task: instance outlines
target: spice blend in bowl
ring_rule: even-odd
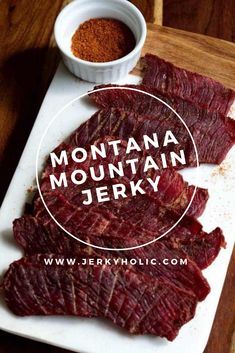
[[[135,48],[136,42],[134,35],[130,29],[122,22],[118,20],[109,18],[94,18],[86,21],[79,26],[72,38],[72,43],[71,47],[73,54],[81,59],[92,62],[107,62],[116,60],[123,57],[131,52]]]
[[[141,54],[141,51],[145,41],[147,32],[146,23],[142,14],[132,3],[126,0],[75,0],[71,2],[61,11],[56,20],[54,33],[56,42],[58,46],[65,65],[73,74],[82,79],[90,82],[101,83],[108,83],[115,82],[125,77],[135,66]],[[132,50],[131,49],[129,36],[124,42],[124,46],[117,47],[117,43],[121,41],[119,35],[117,41],[114,40],[114,32],[107,31],[107,27],[105,27],[106,35],[102,34],[103,38],[101,51],[98,50],[99,57],[97,61],[93,61],[85,60],[78,56],[74,55],[71,45],[72,39],[79,27],[83,27],[86,22],[92,23],[90,19],[97,20],[106,19],[119,21],[124,25],[130,30],[133,35],[133,40],[135,44]],[[107,49],[109,39],[112,47],[112,56],[118,49],[118,54],[124,54],[121,58],[109,61],[111,59],[103,56],[110,52]],[[88,39],[82,53],[87,53],[88,45],[92,50],[92,55],[95,55],[97,47],[94,43],[90,44]],[[130,53],[125,54],[130,49]]]

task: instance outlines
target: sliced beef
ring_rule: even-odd
[[[138,204],[141,208],[141,215],[134,213],[138,206],[135,203],[136,198],[122,199],[122,204],[119,200],[116,210],[113,206],[110,211],[109,204],[105,205],[92,205],[88,206],[82,205],[79,207],[72,204],[61,194],[44,194],[44,199],[49,209],[52,213],[57,221],[69,232],[79,237],[83,234],[91,234],[98,237],[102,236],[106,238],[119,237],[126,237],[129,239],[138,239],[140,243],[145,243],[148,238],[153,239],[153,233],[150,226],[143,232],[144,227],[148,221],[153,225],[160,235],[172,225],[175,223],[173,219],[167,219],[161,216],[161,212],[167,213],[167,210],[160,207],[152,203],[150,198],[138,196]],[[37,201],[35,216],[39,219],[46,225],[51,222],[51,219],[41,202],[39,198]],[[128,213],[126,219],[120,215],[125,215],[125,209],[129,212],[131,219],[128,219]],[[152,214],[151,209],[156,210],[155,218],[151,221]],[[148,208],[149,214],[143,209],[144,205]],[[157,224],[159,215],[159,227]],[[155,232],[154,239],[157,235]]]
[[[50,185],[48,185],[48,175],[53,172],[55,174],[61,171],[61,166],[53,169],[48,165],[43,175],[41,187],[46,204],[56,219],[61,224],[71,233],[79,237],[88,235],[93,235],[95,240],[96,237],[112,238],[128,238],[131,244],[131,240],[138,239],[140,245],[155,239],[173,226],[182,214],[186,207],[192,194],[193,188],[187,186],[180,175],[172,170],[166,170],[162,172],[159,190],[156,198],[153,192],[145,195],[138,195],[134,197],[127,193],[127,197],[116,200],[112,198],[109,202],[103,203],[94,202],[90,205],[84,205],[79,191],[81,191],[78,186],[71,183],[67,188],[50,191]],[[52,221],[40,198],[38,197],[34,203],[34,215],[46,225]],[[203,190],[198,190],[196,201],[197,206],[192,208],[194,214],[199,214],[199,211],[204,207],[207,196],[207,192]],[[94,189],[101,184],[92,181],[91,185],[87,186],[82,185],[82,189],[89,187]],[[82,169],[87,173],[86,166],[89,165],[90,159]],[[67,172],[67,168],[63,166],[63,171]],[[96,160],[97,164],[102,161]],[[106,163],[111,161],[109,158]],[[178,233],[181,231],[179,227]]]
[[[220,83],[210,78],[178,67],[154,55],[146,54],[143,60],[145,68],[143,83],[157,88],[163,92],[180,96],[181,98],[190,100],[203,108],[218,112],[226,116],[235,99],[235,91],[225,87]]]
[[[74,144],[78,146],[87,146],[99,138],[103,138],[105,136],[115,136],[123,140],[127,140],[132,136],[138,144],[144,150],[143,136],[146,135],[152,137],[153,133],[157,133],[159,142],[159,148],[155,148],[151,146],[148,150],[148,154],[155,158],[155,162],[162,168],[162,153],[164,153],[166,157],[168,167],[172,167],[170,160],[170,154],[173,150],[178,155],[182,149],[186,156],[186,166],[178,163],[173,168],[180,169],[189,166],[194,166],[196,163],[196,155],[193,144],[190,138],[187,130],[180,121],[175,119],[174,113],[169,109],[164,108],[164,112],[159,115],[157,120],[147,116],[141,116],[134,112],[126,111],[122,109],[112,108],[107,108],[96,113],[87,121],[79,127],[75,133],[70,137],[70,144]],[[163,146],[165,135],[167,130],[171,130],[175,136],[178,142],[178,144],[170,143],[166,146]],[[208,162],[214,157],[208,155]]]
[[[174,244],[172,244],[169,237],[167,241],[158,241],[142,248],[116,252],[104,250],[105,251],[94,249],[99,254],[107,257],[114,253],[121,257],[132,258],[148,259],[155,258],[161,263],[165,259],[177,259],[177,265],[169,263],[166,265],[153,265],[139,266],[139,270],[149,272],[156,277],[160,276],[169,280],[179,287],[186,288],[193,291],[201,301],[205,298],[209,291],[209,286],[197,265],[191,260],[187,256],[186,252],[181,249],[179,238],[182,234],[179,232]],[[53,222],[43,225],[35,218],[31,216],[26,216],[14,221],[14,235],[16,240],[23,248],[26,254],[30,255],[40,252],[48,252],[52,251],[59,254],[79,255],[82,247],[81,243],[74,240],[67,235]],[[96,244],[98,246],[110,248],[121,248],[140,245],[138,240],[133,239],[131,241],[124,237],[95,237],[90,234],[84,235],[80,234],[80,238],[88,243]],[[210,251],[206,252],[207,248],[204,249],[204,243],[202,238],[200,252],[196,247],[195,250],[199,252],[193,256],[204,256],[204,262],[207,263],[211,260],[209,256]],[[180,259],[187,259],[187,264],[181,266]],[[188,246],[193,246],[193,241],[189,237]],[[217,254],[220,248],[216,248]],[[186,233],[183,239],[186,240]],[[90,252],[94,251],[90,247]],[[172,236],[174,239],[174,232]],[[197,240],[195,236],[196,245]],[[184,245],[186,249],[186,242]]]
[[[17,315],[23,316],[28,315],[72,315],[84,317],[104,317],[133,334],[152,334],[172,340],[176,337],[181,326],[193,318],[197,301],[196,296],[185,290],[176,287],[167,281],[155,278],[143,273],[137,273],[133,267],[127,266],[84,266],[80,267],[70,266],[59,266],[55,265],[47,266],[43,263],[43,258],[53,258],[53,255],[37,255],[33,257],[24,258],[11,264],[3,282],[5,299],[10,309]]]
[[[155,132],[159,133],[160,146],[163,142],[163,136],[167,130],[172,130],[180,144],[174,146],[174,151],[178,154],[180,149],[184,150],[186,157],[186,167],[192,166],[196,166],[196,156],[194,147],[187,130],[183,128],[182,123],[174,117],[174,114],[167,108],[168,112],[165,114],[160,114],[159,119],[146,116],[140,116],[135,113],[116,108],[111,109],[107,108],[96,113],[87,121],[81,125],[71,138],[70,143],[77,145],[84,146],[92,143],[98,138],[107,135],[112,135],[117,136],[126,141],[131,135],[142,146],[143,135],[151,136]],[[217,118],[214,125],[214,120],[210,120],[210,125],[205,125],[203,117],[201,117],[202,124],[205,128],[202,130],[197,116],[191,115],[192,119],[191,124],[189,128],[196,144],[199,156],[199,162],[204,163],[219,164],[224,158],[228,151],[234,143],[234,137],[225,129],[220,130],[221,123]],[[161,150],[150,148],[149,153],[158,163],[160,158]],[[164,149],[164,153],[169,153],[169,149],[173,150],[171,145]],[[173,168],[182,168],[182,165],[178,164]],[[223,144],[220,143],[222,137]],[[231,130],[233,134],[235,130]]]
[[[126,193],[127,197],[116,200],[112,198],[107,202],[100,203],[96,201],[89,205],[84,205],[79,191],[79,187],[72,184],[61,190],[47,191],[43,182],[43,196],[47,206],[57,220],[68,230],[74,234],[85,233],[93,234],[96,236],[114,237],[123,236],[133,239],[138,238],[143,244],[148,240],[152,240],[161,235],[174,225],[184,211],[190,199],[193,189],[185,187],[182,177],[178,174],[173,173],[173,178],[170,170],[161,176],[162,180],[159,186],[159,198],[151,194],[137,195],[134,197],[127,191]],[[34,201],[34,215],[46,224],[52,220],[39,197]],[[192,210],[192,214],[199,214],[198,210],[203,208],[199,205],[204,205],[208,194],[203,195],[203,190],[199,190]],[[99,182],[89,186],[94,188],[100,186]],[[108,185],[108,192],[112,188]],[[197,223],[190,217],[194,223]],[[83,189],[87,188],[83,186]]]
[[[162,100],[174,109],[182,118],[188,127],[195,141],[201,163],[213,163],[220,164],[228,152],[235,142],[235,121],[230,118],[223,115],[217,111],[212,112],[202,108],[190,101],[183,99],[171,92],[163,92],[156,88],[144,85],[125,85],[123,89],[109,89],[100,91],[90,92],[91,99],[101,108],[113,107],[120,108],[125,110],[134,111],[140,115],[144,115],[158,120],[160,115],[165,115],[169,109],[162,103],[158,100],[141,92],[130,90],[127,88],[137,89],[145,92],[157,97]],[[119,86],[103,85],[95,88],[104,88],[117,87]],[[223,140],[223,144],[219,143]],[[176,121],[178,119],[175,115]]]
[[[41,188],[47,205],[54,216],[67,230],[79,237],[89,234],[94,236],[94,238],[102,236],[106,239],[112,237],[129,238],[129,247],[131,247],[132,240],[138,239],[140,245],[152,240],[161,235],[173,226],[183,212],[189,201],[194,187],[188,187],[179,174],[172,170],[165,170],[161,176],[157,200],[152,194],[146,195],[138,195],[133,198],[130,194],[127,198],[116,200],[112,199],[108,202],[104,203],[93,202],[90,206],[82,204],[82,200],[79,194],[79,187],[72,184],[67,188],[51,192],[46,180],[49,173],[57,173],[61,166],[53,169],[48,165],[43,175]],[[192,248],[190,255],[194,254],[193,248],[193,244],[197,244],[196,239],[201,234],[200,239],[204,239],[206,234],[203,233],[201,225],[192,218],[187,216],[171,233],[170,242],[173,246],[177,241],[179,234],[187,239],[192,238]],[[208,194],[203,189],[199,189],[191,208],[191,214],[198,215],[200,210],[204,209]],[[34,203],[34,215],[46,225],[51,219],[44,206],[39,196]],[[216,257],[220,248],[223,245],[223,238],[222,233],[215,252]],[[208,266],[210,261],[206,259],[206,254],[202,258],[202,268]],[[197,260],[198,249],[193,257],[195,262],[199,262],[199,256]],[[67,171],[66,167],[62,167],[64,171]],[[100,185],[95,182],[94,187]]]
[[[85,189],[93,189],[96,187],[122,183],[128,188],[127,193],[130,188],[130,181],[136,182],[141,179],[142,181],[141,187],[144,189],[148,196],[152,198],[154,202],[158,202],[165,207],[181,215],[188,205],[191,200],[195,187],[185,182],[182,176],[173,169],[167,169],[159,170],[151,169],[146,174],[143,170],[146,153],[142,151],[140,152],[135,151],[127,155],[126,152],[127,141],[121,141],[119,148],[119,155],[115,156],[112,149],[108,144],[109,141],[113,141],[114,138],[105,136],[104,139],[97,140],[94,144],[99,146],[101,142],[105,145],[107,153],[106,159],[99,157],[95,160],[91,159],[91,154],[89,151],[87,160],[83,163],[77,163],[72,160],[71,156],[74,146],[65,146],[63,143],[55,149],[57,156],[64,148],[67,152],[69,161],[68,165],[58,165],[53,168],[49,160],[43,173],[41,180],[41,190],[43,193],[51,191],[49,175],[52,174],[58,177],[61,172],[65,172],[69,179],[72,172],[78,168],[84,171],[88,177],[86,183],[79,186],[69,182],[69,187],[57,189],[57,191],[62,193],[71,202],[79,206],[84,197],[80,192]],[[193,201],[187,213],[189,215],[199,217],[204,210],[208,199],[208,193],[206,189],[198,188]],[[111,179],[108,172],[108,165],[111,164],[117,166],[120,161],[124,168],[124,177],[117,176]],[[94,167],[96,175],[100,175],[99,166],[104,165],[105,175],[104,181],[96,182],[90,177],[89,168]],[[158,191],[154,192],[150,184],[146,181],[146,177],[150,177],[152,180],[156,180],[159,175],[160,179],[158,186]],[[132,173],[130,166],[125,162],[131,159],[137,159],[136,168],[137,170],[136,175]],[[113,200],[106,206],[110,209],[112,205],[118,208],[119,200]]]
[[[170,109],[152,97],[117,89],[91,93],[92,99],[103,109],[96,113],[54,151],[58,153],[64,149],[68,152],[69,164],[53,168],[48,161],[41,180],[41,190],[47,206],[59,223],[85,243],[73,240],[50,217],[37,193],[34,200],[32,215],[26,215],[14,221],[13,227],[15,240],[24,250],[26,257],[11,264],[4,277],[2,285],[6,302],[15,315],[68,315],[106,318],[133,334],[152,334],[172,340],[176,337],[180,328],[194,316],[197,301],[205,299],[211,288],[200,270],[211,264],[225,243],[221,229],[217,228],[209,234],[203,231],[201,224],[196,219],[203,211],[208,198],[207,190],[199,188],[187,214],[175,228],[159,241],[151,242],[172,227],[184,211],[192,197],[194,186],[186,183],[177,171],[182,165],[174,165],[165,170],[160,164],[164,154],[166,163],[170,162],[170,154],[172,150],[178,154],[184,149],[188,166],[196,166],[196,154],[186,129]],[[149,70],[153,70],[153,89],[143,85],[131,87],[139,88],[167,102],[182,116],[190,130],[196,143],[201,163],[220,163],[235,140],[235,126],[232,120],[224,117],[234,100],[234,92],[211,80],[175,67],[148,54],[145,60],[147,67],[144,81],[150,80]],[[119,155],[114,155],[112,148],[107,148],[107,157],[92,159],[89,151],[87,161],[77,164],[71,160],[71,152],[77,146],[89,149],[90,145],[107,144],[116,139],[120,140]],[[179,143],[158,148],[151,147],[146,151],[126,153],[127,142],[130,136],[143,148],[143,136],[157,134],[161,146],[167,130],[172,130]],[[138,159],[136,174],[124,165],[124,176],[106,177],[96,183],[89,175],[91,166],[97,172],[102,164],[106,173],[110,164],[126,163],[128,159]],[[82,169],[88,177],[85,183],[78,187],[68,180],[68,186],[51,190],[49,174],[58,176],[65,171],[68,179],[76,168]],[[66,263],[66,257],[73,256],[79,262],[83,259],[119,260],[109,265],[83,265]],[[110,198],[109,202],[99,203],[94,196],[98,186],[107,186]],[[125,186],[125,197],[115,199],[111,191],[118,182]],[[143,166],[149,154],[161,167],[144,172]],[[142,180],[143,195],[132,196],[130,184]],[[93,201],[90,205],[84,205],[81,191],[91,189]],[[157,193],[151,189],[147,178],[154,180],[160,176]],[[185,76],[195,81],[184,83]],[[45,265],[44,259],[50,259],[53,263]],[[130,247],[135,247],[127,251],[116,250]],[[138,262],[133,266],[129,265],[133,260]],[[152,243],[139,248],[139,244]],[[203,104],[203,97],[207,100],[207,104]],[[201,108],[192,103],[193,99]],[[54,259],[62,261],[59,265]],[[95,244],[96,248],[88,245]],[[98,247],[109,248],[104,250]]]
[[[95,206],[78,208],[73,206],[65,200],[62,195],[54,196],[50,195],[44,195],[48,206],[57,220],[63,225],[66,230],[80,238],[87,236],[93,236],[92,244],[99,245],[100,237],[103,237],[104,242],[108,242],[113,237],[120,240],[120,248],[134,246],[144,244],[153,240],[167,231],[175,224],[178,219],[177,215],[163,207],[160,207],[149,198],[144,195],[123,199],[115,204],[95,207]],[[159,239],[171,248],[183,249],[190,257],[194,261],[203,269],[210,265],[217,256],[221,247],[225,247],[225,242],[223,234],[220,228],[216,229],[209,234],[203,231],[201,224],[191,217],[185,216],[175,228],[161,239]],[[51,223],[51,219],[44,207],[40,199],[38,199],[35,208],[37,211],[35,215],[45,225]],[[122,239],[128,240],[128,245],[121,244]]]
[[[196,263],[189,258],[186,253],[179,248],[174,249],[167,246],[165,242],[157,241],[147,246],[126,251],[118,251],[118,256],[130,259],[143,259],[143,264],[137,266],[140,271],[148,273],[157,278],[160,276],[170,281],[179,287],[192,291],[200,301],[205,299],[210,291],[210,286]],[[126,246],[130,243],[128,240],[117,238],[118,239],[113,238],[106,240],[100,236],[98,245],[103,247],[107,246],[110,248],[118,248],[124,245]],[[145,259],[154,259],[158,259],[156,264],[145,264]],[[188,260],[186,265],[181,265],[181,260]],[[86,240],[89,242],[94,242],[89,235]],[[168,265],[163,265],[166,259]],[[138,247],[138,241],[134,244]],[[104,256],[107,256],[104,251]],[[172,263],[176,261],[176,264]]]
[[[177,248],[179,246],[189,257],[191,259],[196,262],[199,268],[203,269],[209,266],[215,259],[219,253],[221,247],[226,248],[226,243],[223,234],[222,230],[218,227],[208,234],[202,231],[198,234],[194,234],[194,236],[187,232],[187,228],[183,229],[186,231],[180,234],[180,237],[166,237],[163,242],[168,246]]]
[[[179,215],[158,204],[146,195],[140,195],[133,197],[128,197],[124,199],[101,205],[101,204],[87,206],[71,204],[62,194],[44,194],[44,199],[49,209],[57,221],[68,231],[78,237],[86,235],[92,235],[95,240],[97,236],[106,239],[113,238],[124,238],[128,239],[130,244],[137,240],[140,245],[152,241],[165,233],[176,224],[179,218]],[[197,237],[201,231],[201,225],[193,217],[185,216],[183,220],[172,230],[172,237],[176,237],[181,233],[186,234],[190,237]],[[35,204],[35,217],[42,222],[45,226],[52,221],[50,216],[39,198]]]

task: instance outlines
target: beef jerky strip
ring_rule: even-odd
[[[181,326],[193,318],[197,302],[196,298],[192,293],[176,287],[167,281],[155,278],[143,273],[136,272],[134,268],[129,266],[83,266],[79,267],[66,265],[62,266],[53,265],[45,267],[44,258],[53,259],[53,255],[38,255],[22,259],[13,263],[5,275],[3,283],[5,300],[9,308],[17,315],[23,316],[28,315],[72,315],[82,317],[104,317],[110,320],[115,324],[133,334],[151,334],[172,340],[176,337]]]
[[[160,91],[177,95],[184,99],[187,99],[202,107],[210,110],[219,112],[226,116],[235,100],[235,92],[231,89],[227,88],[220,83],[208,77],[187,70],[176,66],[152,54],[146,54],[143,60],[145,68],[143,83],[158,88]]]
[[[176,285],[193,291],[201,301],[203,300],[209,292],[209,285],[196,264],[187,257],[186,253],[179,247],[172,248],[168,247],[169,242],[165,244],[164,241],[158,241],[154,243],[139,249],[118,252],[118,256],[133,258],[140,258],[144,260],[150,258],[155,258],[162,262],[165,258],[170,260],[173,258],[177,259],[178,263],[177,265],[168,264],[167,266],[162,265],[151,266],[152,274],[157,277],[160,276],[168,279]],[[40,252],[51,252],[59,254],[79,255],[82,246],[80,242],[77,242],[64,233],[56,224],[52,222],[46,225],[42,225],[37,219],[31,216],[24,216],[19,219],[14,221],[14,235],[16,240],[23,248],[27,255],[34,254]],[[92,243],[96,242],[98,246],[113,248],[119,248],[139,245],[137,240],[130,241],[124,237],[113,238],[95,237],[87,235],[80,238],[88,243]],[[106,256],[116,253],[115,251],[103,251],[99,250],[99,254]],[[149,266],[140,266],[140,270],[146,271],[147,273],[151,270]],[[180,258],[188,259],[185,266],[180,265]],[[201,248],[198,255],[205,256]]]
[[[201,163],[211,163],[220,164],[223,160],[235,141],[235,121],[218,112],[212,112],[202,108],[190,101],[185,100],[175,95],[168,92],[162,92],[155,88],[145,85],[125,85],[124,88],[131,88],[141,90],[159,98],[176,110],[188,127],[196,144],[199,155],[199,159]],[[145,115],[154,119],[159,119],[160,115],[165,115],[169,109],[163,103],[152,97],[136,91],[124,89],[109,89],[100,91],[90,92],[90,97],[100,108],[115,107],[131,111],[134,111],[140,115]],[[100,88],[118,87],[119,86],[104,85],[95,87]],[[180,119],[175,116],[176,120]]]
[[[121,141],[119,148],[119,155],[115,156],[108,143],[115,138],[107,137],[95,141],[94,145],[98,146],[102,142],[106,147],[107,155],[105,159],[99,156],[94,161],[91,157],[91,153],[89,151],[86,161],[78,164],[72,160],[71,155],[74,147],[63,143],[56,148],[55,153],[59,156],[59,152],[63,149],[67,151],[68,161],[67,165],[57,165],[53,168],[49,159],[42,175],[41,182],[41,189],[42,193],[51,191],[51,185],[49,176],[52,174],[58,178],[62,172],[66,173],[68,180],[73,171],[78,168],[83,170],[87,176],[87,180],[84,185],[76,186],[69,182],[69,187],[57,189],[59,191],[68,196],[69,200],[76,203],[77,198],[84,196],[78,193],[87,188],[95,188],[99,183],[102,187],[102,182],[95,182],[91,177],[88,169],[92,166],[96,172],[96,176],[100,174],[99,169],[100,164],[104,166],[105,173],[105,177],[103,181],[103,186],[108,183],[117,184],[122,183],[127,186],[130,185],[130,180],[134,181],[143,180],[141,186],[149,196],[155,199],[167,208],[173,210],[181,215],[184,211],[191,200],[194,189],[194,185],[189,185],[184,181],[182,176],[173,169],[155,170],[151,169],[147,173],[143,171],[146,153],[134,151],[127,155],[126,152],[126,141]],[[198,188],[193,201],[187,213],[189,215],[199,217],[204,211],[208,197],[208,193],[206,189]],[[123,165],[124,177],[117,176],[111,180],[107,170],[110,163],[117,166],[120,161]],[[161,176],[158,185],[158,191],[154,192],[152,188],[146,180],[149,176],[154,182],[159,174]],[[130,167],[124,162],[131,159],[138,159],[136,166],[137,172],[133,174]]]
[[[143,135],[151,136],[156,132],[158,133],[160,147],[163,143],[165,134],[167,130],[171,130],[176,137],[179,143],[173,147],[176,154],[183,149],[186,156],[186,165],[177,164],[174,168],[182,169],[182,167],[196,166],[196,156],[193,144],[186,129],[182,124],[169,109],[163,114],[159,114],[159,119],[145,116],[140,116],[136,113],[130,112],[115,108],[107,108],[96,113],[88,120],[78,128],[76,132],[70,137],[70,144],[78,146],[85,146],[91,144],[97,139],[106,135],[116,136],[123,140],[127,140],[132,136],[144,150],[143,141]],[[226,129],[221,130],[221,123],[217,118],[215,122],[210,120],[210,124],[202,130],[197,116],[191,115],[193,117],[191,126],[189,126],[194,140],[196,144],[200,163],[219,164],[224,158],[226,154],[234,143],[234,134],[232,138]],[[170,143],[167,147],[157,149],[153,147],[147,151],[158,163],[162,152],[167,154],[172,148]],[[222,137],[223,144],[220,143]]]

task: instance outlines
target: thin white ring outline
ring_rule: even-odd
[[[164,233],[160,236],[146,243],[132,247],[122,248],[111,248],[103,247],[91,244],[84,241],[78,238],[64,228],[55,218],[50,211],[45,202],[40,189],[40,185],[38,175],[38,159],[41,146],[43,140],[52,124],[57,117],[71,105],[76,101],[88,95],[88,92],[81,95],[69,102],[61,109],[55,114],[53,118],[48,125],[41,138],[39,144],[37,151],[36,158],[36,181],[40,197],[46,209],[50,216],[57,225],[65,232],[70,236],[80,242],[86,245],[103,250],[120,251],[124,251],[136,249],[146,246],[155,242],[163,237],[175,228],[186,214],[192,203],[196,193],[197,187],[198,186],[194,186],[194,190],[190,201],[188,205],[183,213],[176,223]],[[188,127],[184,121],[176,111],[168,104],[161,99],[147,92],[138,89],[126,87],[122,87],[118,86],[119,87],[108,87],[97,89],[90,92],[97,92],[105,90],[117,89],[121,89],[130,90],[145,94],[151,97],[156,99],[162,103],[166,106],[178,117],[185,127],[192,141],[195,150],[196,160],[196,164],[197,180],[198,178],[198,172],[199,162],[197,148],[195,142],[191,133]]]

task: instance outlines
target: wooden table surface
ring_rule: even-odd
[[[59,11],[68,1],[59,0],[47,1],[12,0],[0,0],[0,7],[0,107],[0,167],[1,173],[0,202],[5,193],[39,109],[40,105],[57,66],[59,59],[58,51],[54,46],[52,34],[54,21]],[[209,74],[229,86],[235,89],[234,75],[235,71],[235,46],[231,43],[195,34],[153,25],[149,25],[148,39],[144,50],[158,53],[161,56],[179,64],[190,69],[196,68],[198,72]],[[230,263],[222,294],[209,340],[204,353],[234,353],[232,342],[235,322],[235,250]],[[65,350],[30,341],[0,332],[0,353],[43,352],[65,353]],[[153,38],[157,40],[153,47]]]
[[[163,21],[163,25],[198,33],[204,34],[226,40],[235,42],[235,23],[234,19],[235,9],[235,0],[168,0],[164,0],[163,5],[163,12],[164,16]]]

